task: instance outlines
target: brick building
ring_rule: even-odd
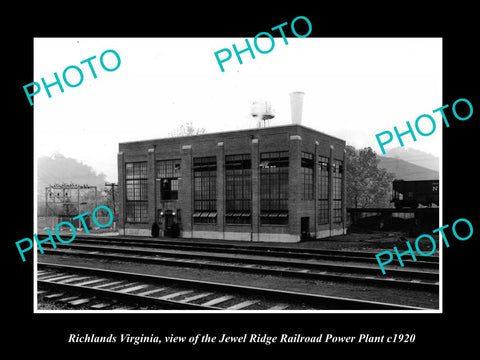
[[[321,238],[346,233],[345,141],[297,124],[199,135],[120,143],[118,156],[119,194],[120,200],[118,226],[121,234],[150,236],[152,225],[155,221],[160,227],[160,236],[169,235],[178,224],[181,236],[187,238],[203,238],[254,241],[296,242],[305,237]]]

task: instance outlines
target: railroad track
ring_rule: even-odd
[[[92,235],[78,235],[75,241],[77,243],[131,246],[160,249],[186,250],[223,253],[230,253],[250,255],[257,255],[273,257],[289,257],[297,259],[336,260],[346,262],[361,262],[377,264],[375,256],[379,251],[355,251],[323,249],[307,249],[295,247],[273,247],[266,245],[259,245],[247,244],[243,245],[235,244],[224,244],[201,242],[196,243],[186,240],[158,239],[134,239],[114,237],[95,237]],[[403,259],[404,265],[413,266],[420,268],[433,268],[438,267],[439,260],[438,256],[433,255],[414,261],[407,259]]]
[[[87,306],[93,309],[104,310],[116,307],[119,301],[122,308],[132,309],[146,307],[150,309],[202,310],[227,310],[234,311],[253,310],[268,311],[295,310],[428,310],[423,308],[378,302],[303,293],[246,286],[142,274],[75,266],[62,265],[38,262],[37,273],[38,296],[49,300],[60,299],[69,307]]]
[[[49,255],[64,255],[132,262],[174,266],[205,268],[227,271],[258,273],[280,276],[297,277],[304,279],[358,282],[391,287],[400,287],[430,291],[438,291],[438,273],[430,271],[418,271],[402,269],[388,270],[388,276],[382,275],[377,267],[347,265],[312,261],[303,261],[255,256],[245,256],[205,253],[200,253],[189,251],[146,249],[110,245],[106,246],[93,244],[87,245],[80,243],[69,243],[55,249],[48,247],[44,247],[44,254]]]

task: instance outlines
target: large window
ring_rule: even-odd
[[[217,223],[216,200],[216,172],[217,168],[216,161],[216,157],[199,157],[193,159],[194,189],[194,210],[193,217],[194,223]]]
[[[318,161],[318,218],[318,224],[328,224],[329,220],[329,158],[324,156],[319,156]]]
[[[148,222],[147,210],[148,208],[148,198],[147,191],[148,187],[147,178],[147,162],[130,162],[125,164],[125,175],[126,197],[126,221],[132,223],[143,223]]]
[[[158,202],[162,200],[178,200],[179,181],[181,166],[181,159],[175,159],[173,160],[161,160],[156,162],[156,170],[157,192],[157,196]]]
[[[251,156],[247,154],[245,155],[227,155],[225,158],[225,179],[226,199],[225,220],[227,224],[251,224]]]
[[[288,225],[288,169],[289,163],[288,152],[283,152],[271,152],[261,153],[260,162],[260,175],[261,187],[260,191],[261,215],[261,224],[269,224]]]
[[[301,176],[303,183],[302,200],[314,200],[314,165],[313,154],[304,152],[301,152]]]
[[[343,167],[343,161],[339,160],[334,160],[332,169],[333,173],[333,195],[332,193],[333,201],[333,223],[342,223],[342,189]]]

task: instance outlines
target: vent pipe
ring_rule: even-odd
[[[290,95],[291,110],[292,124],[301,125],[302,116],[303,102],[304,93],[302,92],[291,92]]]

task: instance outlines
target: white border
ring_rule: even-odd
[[[34,278],[33,285],[33,314],[61,314],[65,313],[72,314],[134,314],[150,314],[154,313],[177,314],[268,314],[332,314],[332,313],[345,314],[439,314],[443,313],[443,243],[439,235],[439,239],[438,243],[439,249],[439,309],[411,310],[249,310],[145,310],[38,310],[38,306],[37,297],[38,293],[37,278],[37,246],[36,241],[32,240],[35,243],[33,249],[33,274]],[[442,149],[439,159],[439,221],[440,227],[443,226],[443,164],[443,126],[439,126],[442,140]],[[35,106],[34,108],[34,169],[33,173],[34,179],[34,226],[33,233],[37,232],[37,175],[37,165],[35,133],[35,128],[37,124],[35,120]],[[443,37],[433,37],[442,39],[442,55],[444,51]],[[443,72],[442,71],[441,82],[443,88]],[[34,40],[34,55],[36,42]],[[442,69],[444,68],[442,56]]]

